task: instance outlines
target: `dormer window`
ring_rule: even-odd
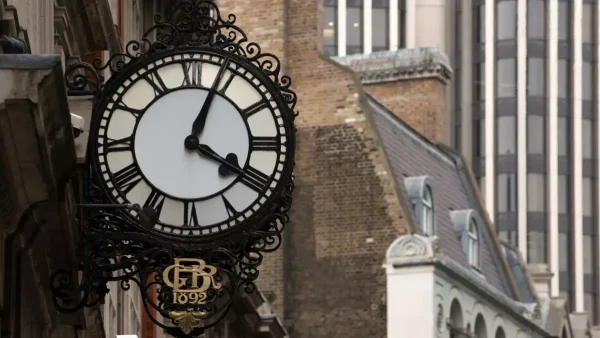
[[[480,266],[480,243],[481,235],[479,229],[480,219],[476,211],[471,209],[467,209],[465,210],[461,210],[451,211],[450,214],[451,219],[454,225],[455,230],[465,255],[469,264],[478,270]]]
[[[409,177],[405,178],[405,185],[412,208],[419,225],[419,230],[425,235],[431,236],[434,235],[435,229],[435,209],[432,188],[428,181],[429,180],[427,176],[423,176],[419,177]]]
[[[469,223],[468,236],[468,256],[469,262],[472,266],[477,267],[479,266],[479,233],[477,224],[474,218],[471,218]]]

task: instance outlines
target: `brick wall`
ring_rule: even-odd
[[[366,91],[393,112],[397,116],[414,128],[430,140],[448,144],[448,127],[446,89],[446,84],[439,79],[431,77],[422,79],[403,80],[378,84],[370,84],[365,86]]]
[[[259,284],[263,292],[274,292],[277,298],[273,305],[274,311],[284,320],[292,338],[347,337],[386,337],[386,276],[383,266],[386,250],[393,240],[407,231],[402,204],[397,198],[395,184],[368,115],[363,110],[364,93],[361,85],[350,70],[322,57],[319,53],[321,46],[322,0],[220,0],[223,15],[233,11],[238,17],[238,23],[248,34],[250,40],[259,42],[265,51],[276,53],[283,58],[287,74],[293,78],[293,88],[299,96],[297,125],[296,188],[290,223],[284,235],[284,245],[277,253],[268,255],[261,269]],[[406,93],[420,90],[429,91],[425,85],[412,90],[407,82]],[[424,106],[427,94],[422,92]]]

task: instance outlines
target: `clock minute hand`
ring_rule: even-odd
[[[218,86],[223,76],[228,64],[228,59],[226,58],[223,62],[216,77],[212,86],[208,94],[198,115],[193,123],[192,128],[192,135],[197,136],[203,130],[210,107],[215,95],[217,91]]]

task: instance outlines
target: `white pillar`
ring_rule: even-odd
[[[485,160],[485,203],[490,219],[495,220],[495,129],[495,75],[494,71],[495,65],[495,36],[494,21],[495,23],[494,13],[496,2],[495,0],[486,0],[485,5],[485,34],[486,38],[485,49],[486,58],[485,69]]]
[[[364,37],[363,51],[366,55],[372,52],[372,0],[364,0],[363,15],[363,31]]]
[[[574,191],[573,195],[574,217],[574,261],[575,283],[574,287],[575,291],[575,311],[580,312],[584,312],[584,306],[583,245],[582,208],[582,99],[582,0],[573,1],[574,22],[573,33],[573,44],[574,48],[573,59],[573,122],[572,135],[574,147],[573,152],[573,175]]]
[[[399,32],[399,13],[398,0],[390,0],[390,10],[389,17],[390,23],[389,28],[390,50],[394,51],[398,49],[400,39]],[[403,29],[403,33],[405,32]]]
[[[338,18],[338,34],[337,38],[338,46],[338,56],[346,56],[346,23],[347,19],[346,6],[346,0],[338,0],[338,14],[337,12]]]
[[[527,247],[527,169],[527,91],[527,20],[527,1],[519,1],[517,11],[518,15],[517,36],[517,89],[517,146],[518,162],[517,179],[518,185],[517,189],[518,211],[517,217],[518,233],[518,247],[520,252],[526,257],[528,252]]]
[[[406,48],[415,48],[416,44],[416,0],[405,0],[406,7],[405,24],[405,34]]]

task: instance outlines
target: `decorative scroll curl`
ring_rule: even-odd
[[[83,68],[93,71],[96,75],[100,72],[108,69],[113,74],[117,74],[123,70],[127,64],[142,59],[147,55],[175,49],[204,48],[216,50],[222,50],[239,57],[259,68],[276,86],[283,93],[283,99],[293,113],[297,102],[297,97],[294,91],[290,89],[292,82],[290,77],[281,75],[281,62],[276,55],[262,51],[261,47],[258,43],[249,41],[246,34],[236,23],[237,17],[233,14],[223,15],[214,0],[179,0],[171,8],[171,13],[166,16],[159,14],[154,15],[154,25],[147,30],[139,41],[130,41],[123,52],[113,54],[103,66],[101,59],[94,60],[93,65],[79,63],[69,67],[69,71],[79,71]],[[100,93],[102,89],[101,81],[95,81],[95,86],[80,86],[81,79],[76,86],[70,89],[70,95],[87,95]]]

